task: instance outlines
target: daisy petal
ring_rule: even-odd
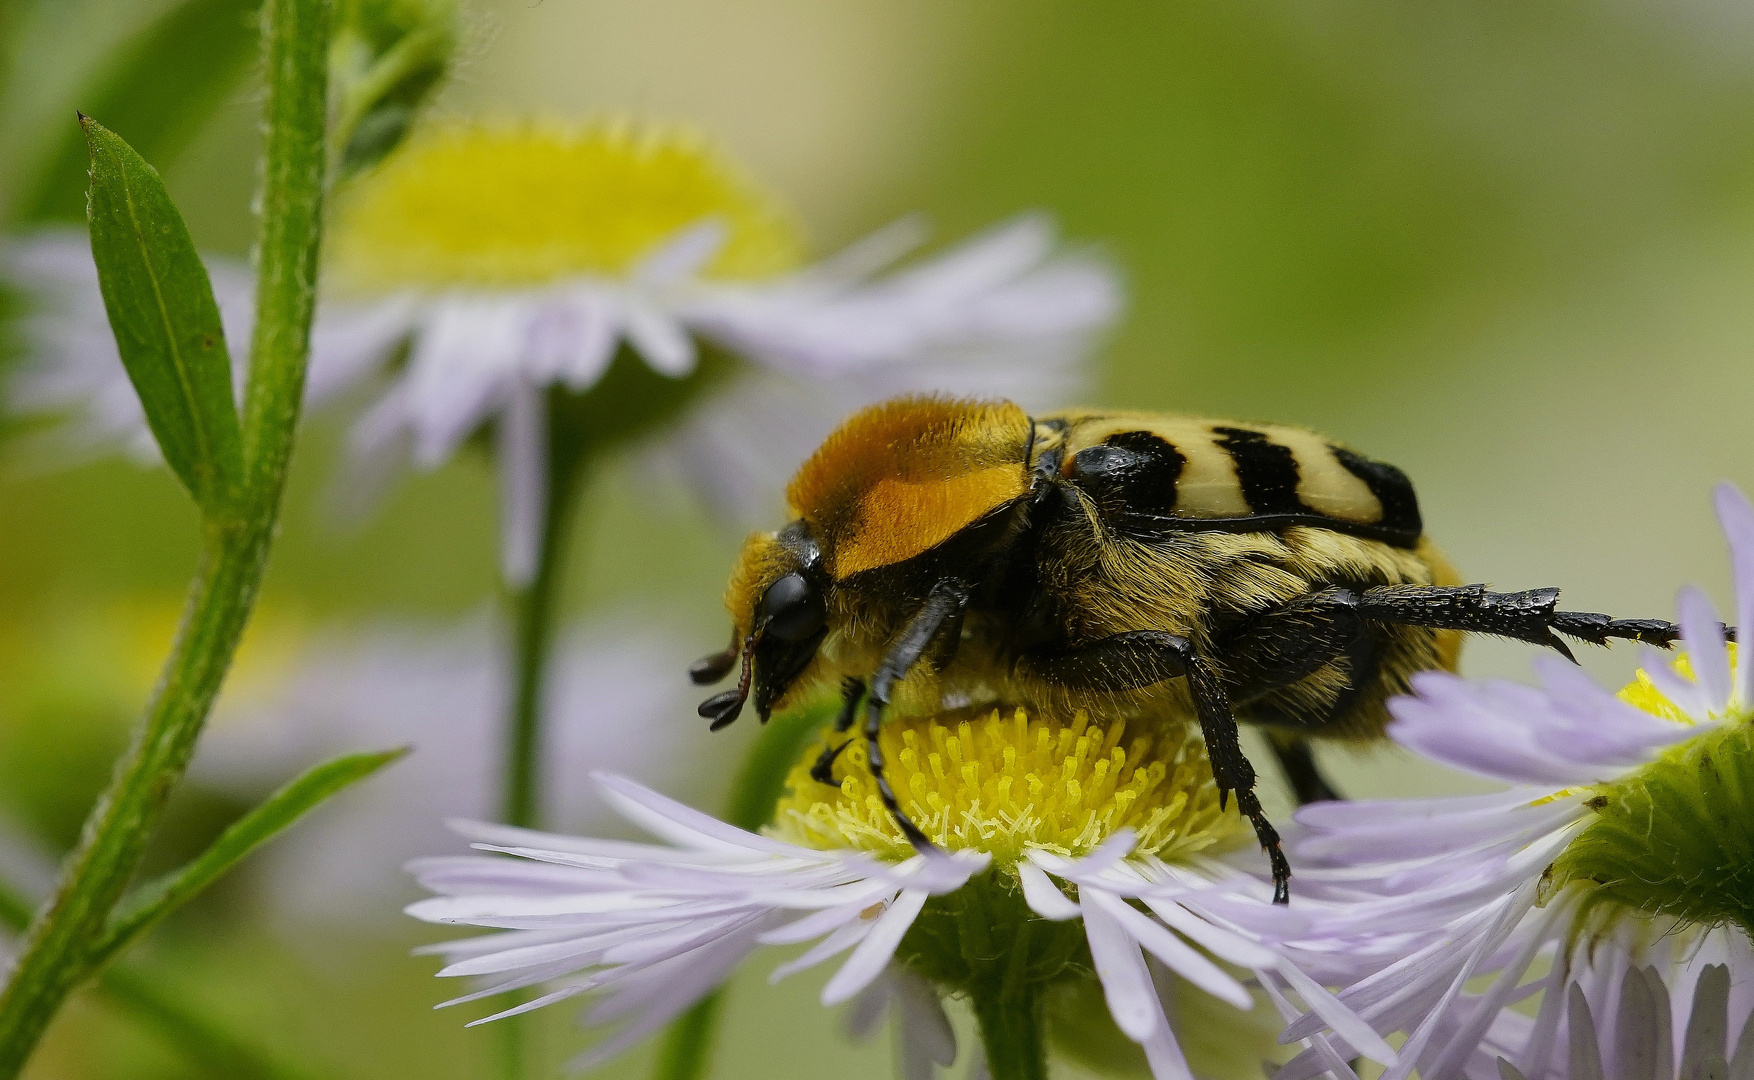
[[[895,949],[924,906],[929,894],[923,890],[908,889],[903,891],[880,917],[849,958],[823,988],[821,998],[823,1005],[836,1005],[850,998],[880,975],[893,956]]]
[[[1025,899],[1031,909],[1044,918],[1057,921],[1076,918],[1080,912],[1078,904],[1065,896],[1049,878],[1047,874],[1032,862],[1020,861],[1016,866]]]
[[[1087,899],[1081,899],[1086,933],[1092,953],[1092,958],[1113,1018],[1122,1031],[1136,1042],[1143,1042],[1165,1024],[1160,1005],[1138,946],[1122,926],[1100,906]]]
[[[1727,706],[1732,692],[1730,665],[1725,646],[1724,633],[1713,604],[1699,589],[1690,587],[1682,591],[1679,600],[1680,619],[1683,641],[1709,716],[1721,715]]]

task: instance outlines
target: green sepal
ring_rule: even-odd
[[[350,754],[321,763],[295,778],[227,828],[204,853],[182,867],[136,888],[117,906],[108,923],[103,940],[95,951],[100,965],[180,905],[200,892],[242,859],[335,794],[406,755],[408,746],[390,750]]]
[[[240,426],[233,396],[231,364],[209,278],[183,222],[155,170],[115,134],[81,114],[91,161],[91,182],[88,208],[93,256],[117,348],[165,460],[204,511],[210,515],[228,508],[241,486],[243,472]]]
[[[1754,721],[1736,716],[1664,752],[1657,759],[1609,783],[1597,785],[1584,807],[1593,815],[1544,873],[1539,899],[1543,905],[1568,888],[1582,890],[1583,910],[1575,921],[1581,933],[1623,915],[1672,917],[1685,924],[1713,927],[1732,925],[1754,934],[1754,776]]]
[[[260,0],[183,0],[111,53],[78,93],[79,106],[90,115],[103,116],[112,128],[125,134],[132,146],[147,159],[164,163],[179,155],[249,70],[258,45]],[[18,217],[26,222],[77,221],[83,216],[83,183],[89,156],[80,134],[69,130],[64,138],[57,138],[39,168],[28,170],[32,183],[18,205]]]

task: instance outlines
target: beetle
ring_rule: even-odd
[[[1033,417],[1011,402],[912,397],[876,405],[852,416],[804,463],[787,489],[792,521],[744,542],[725,596],[734,624],[731,646],[694,664],[693,680],[708,685],[740,667],[737,685],[700,705],[715,731],[734,720],[750,697],[761,719],[835,682],[843,689],[838,731],[854,726],[863,699],[866,758],[882,800],[916,848],[932,845],[904,814],[887,781],[878,737],[885,710],[992,701],[1120,719],[1180,716],[1199,722],[1223,805],[1232,792],[1270,860],[1277,902],[1289,901],[1290,866],[1254,791],[1257,773],[1239,745],[1238,721],[1261,725],[1300,802],[1336,797],[1313,763],[1308,738],[1379,739],[1388,721],[1387,703],[1421,670],[1455,670],[1464,632],[1511,637],[1572,655],[1560,635],[1596,644],[1628,638],[1666,647],[1680,634],[1672,622],[1559,610],[1554,587],[1506,593],[1462,581],[1424,530],[1415,491],[1404,473],[1302,428],[1143,412],[1075,410]],[[841,743],[818,760],[812,775],[828,784]]]

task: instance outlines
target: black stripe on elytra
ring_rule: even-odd
[[[1263,432],[1227,426],[1214,426],[1211,431],[1220,437],[1216,444],[1230,453],[1244,498],[1254,515],[1265,516],[1313,513],[1298,497],[1299,471],[1295,456],[1291,448],[1271,442]]]
[[[1159,514],[1126,514],[1116,525],[1128,535],[1145,540],[1174,533],[1212,531],[1239,533],[1272,532],[1294,527],[1308,527],[1355,536],[1402,548],[1415,548],[1420,536],[1374,524],[1362,524],[1309,512],[1298,514],[1263,515],[1231,518],[1198,518]]]
[[[1135,430],[1113,434],[1102,444],[1086,447],[1073,456],[1068,478],[1088,494],[1105,513],[1121,516],[1145,515],[1152,516],[1173,514],[1177,498],[1177,482],[1186,462],[1185,457],[1165,439],[1150,432]]]
[[[1365,483],[1382,506],[1382,516],[1377,524],[1379,528],[1407,537],[1409,547],[1423,532],[1422,520],[1413,486],[1404,473],[1394,466],[1369,459],[1341,447],[1329,447],[1340,464]]]

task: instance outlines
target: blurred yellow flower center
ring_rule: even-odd
[[[1125,724],[1093,725],[1082,710],[1069,722],[994,709],[888,720],[881,737],[891,783],[910,819],[941,847],[989,852],[1000,866],[1011,866],[1032,846],[1067,856],[1085,855],[1118,829],[1129,826],[1138,834],[1137,852],[1174,860],[1239,836],[1244,826],[1233,805],[1221,812],[1203,742],[1185,726],[1168,724],[1128,737]],[[811,779],[810,768],[825,745],[839,745],[845,736],[824,735],[794,767],[769,832],[782,839],[820,849],[853,848],[900,860],[913,851],[881,803],[866,764],[863,739],[855,739],[835,762],[838,789]]]
[[[702,269],[702,276],[720,280],[757,279],[790,271],[802,260],[802,236],[790,212],[699,133],[686,127],[603,121],[578,126],[453,124],[436,127],[416,137],[346,194],[331,237],[331,266],[342,288],[367,293],[414,287],[522,288],[577,276],[621,276],[692,226],[711,220],[725,231],[724,243]]]

